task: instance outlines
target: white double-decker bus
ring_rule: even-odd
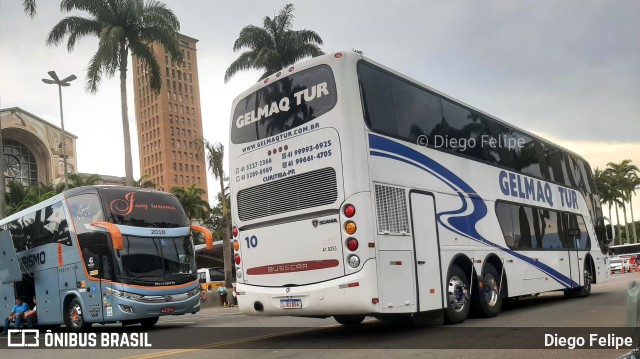
[[[314,58],[269,76],[239,96],[233,103],[230,136],[231,193],[238,304],[243,313],[258,315],[333,316],[342,324],[358,324],[367,315],[385,319],[408,315],[417,321],[460,323],[465,320],[471,309],[487,317],[498,315],[503,299],[560,290],[571,296],[588,296],[592,284],[608,280],[607,237],[590,165],[579,156],[354,53],[337,53]]]

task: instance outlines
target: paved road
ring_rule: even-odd
[[[390,358],[422,358],[426,357],[453,358],[616,358],[629,350],[505,349],[425,349],[430,348],[507,348],[510,343],[533,347],[543,340],[544,334],[562,331],[562,327],[622,327],[626,325],[626,292],[629,282],[633,279],[640,281],[640,273],[630,273],[623,275],[616,275],[610,282],[594,286],[590,298],[565,299],[562,293],[550,293],[505,304],[499,317],[488,319],[472,318],[457,326],[417,328],[408,326],[404,323],[392,323],[369,319],[358,328],[344,328],[331,319],[296,318],[284,317],[273,318],[244,316],[235,308],[222,308],[208,309],[196,315],[162,318],[152,334],[154,349],[136,350],[61,350],[47,351],[46,357],[90,357],[94,359],[121,357],[133,359],[162,358],[242,358],[259,356],[260,359],[283,358]],[[12,356],[42,359],[44,350],[22,350],[18,353],[2,350]],[[97,326],[97,331],[137,332],[141,327]],[[190,349],[159,349],[158,346],[170,347],[177,340]],[[544,329],[533,330],[520,327],[539,327]],[[579,332],[586,335],[597,328]]]

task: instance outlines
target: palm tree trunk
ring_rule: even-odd
[[[633,198],[632,197],[632,193],[629,193],[629,201],[631,213],[632,228],[633,236],[633,243],[637,243],[638,241],[636,230],[635,220],[634,218],[632,202]]]
[[[128,57],[128,49],[123,41],[120,46],[120,78],[121,98],[122,116],[125,157],[125,177],[127,186],[133,186],[134,182],[133,181],[130,133],[128,117],[127,91],[126,88],[126,76]]]
[[[629,227],[626,210],[626,207],[623,200],[623,202],[622,205],[624,217],[625,225],[625,238],[627,242],[628,243],[632,243],[630,240],[630,232]]]
[[[618,203],[615,204],[616,216],[616,228],[617,236],[619,243],[617,244],[622,244],[621,232],[620,227],[620,220],[618,208]]]

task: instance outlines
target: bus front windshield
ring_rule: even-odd
[[[124,248],[120,253],[120,258],[122,271],[122,275],[132,280],[149,281],[158,281],[177,280],[181,279],[185,276],[190,276],[195,275],[196,271],[195,257],[190,236],[180,237],[147,237],[123,236],[124,244]]]

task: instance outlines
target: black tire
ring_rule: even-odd
[[[144,329],[150,329],[158,322],[159,318],[160,317],[152,317],[150,318],[145,318],[140,320],[140,323]]]
[[[91,327],[93,323],[87,323],[84,318],[82,306],[80,301],[76,298],[73,298],[65,310],[64,319],[67,331],[72,332],[80,332]]]
[[[448,274],[446,284],[447,288],[447,305],[445,309],[445,321],[449,324],[456,324],[464,322],[468,316],[470,308],[470,299],[468,294],[469,284],[469,280],[463,270],[458,265],[452,265]]]
[[[472,294],[473,298],[473,313],[479,316],[488,318],[497,316],[500,312],[502,304],[502,300],[504,295],[504,277],[501,281],[501,275],[491,263],[486,263],[481,279],[482,281],[474,290]]]
[[[364,320],[365,316],[363,315],[338,315],[334,316],[334,318],[337,322],[345,326],[354,326],[358,325]]]

